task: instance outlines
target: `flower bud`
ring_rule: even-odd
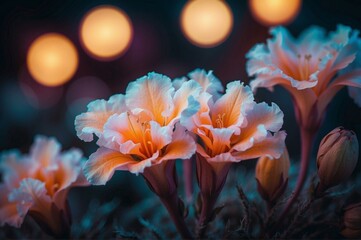
[[[344,229],[341,232],[342,235],[347,238],[361,238],[361,202],[359,203],[353,204],[344,209],[344,213],[343,218]]]
[[[282,195],[285,190],[287,186],[288,178],[288,173],[290,166],[289,155],[287,150],[285,147],[283,154],[277,159],[272,159],[268,157],[262,157],[258,160],[256,168],[256,178],[258,187],[258,191],[262,198],[268,202],[273,203]]]
[[[338,127],[325,136],[322,140],[318,151],[317,158],[318,175],[320,179],[320,184],[324,190],[325,189],[335,186],[348,179],[352,173],[355,168],[357,163],[359,150],[358,141],[354,132],[349,130],[347,130],[342,127]]]

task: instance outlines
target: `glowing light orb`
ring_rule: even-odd
[[[93,57],[100,60],[113,60],[121,55],[129,48],[133,35],[133,30],[131,22],[128,16],[121,10],[112,6],[101,6],[93,9],[88,13],[85,16],[82,21],[80,28],[80,37],[82,44],[89,54]]]
[[[287,24],[291,22],[297,15],[300,9],[301,5],[301,0],[249,0],[249,5],[252,13],[255,18],[262,24],[268,26],[283,24]]]
[[[77,68],[78,64],[78,56],[76,48],[70,40],[61,34],[53,33],[49,33],[41,36],[34,40],[28,51],[27,58],[27,67],[32,77],[41,84],[50,87],[59,86],[70,80]]]
[[[181,24],[182,30],[189,41],[195,45],[201,47],[213,47],[218,45],[227,39],[233,26],[233,15],[228,5],[224,1],[218,0],[195,0],[193,1],[188,1],[184,7],[181,14]]]

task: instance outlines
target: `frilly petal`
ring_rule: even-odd
[[[264,140],[254,144],[253,146],[245,151],[236,151],[232,152],[232,154],[238,161],[251,159],[256,158],[263,156],[265,156],[271,158],[279,158],[283,152],[285,147],[285,143],[286,133],[283,131],[279,131],[281,132],[278,132],[273,135],[269,133],[267,137]]]
[[[115,151],[102,147],[100,147],[96,152],[90,155],[89,160],[85,164],[83,168],[84,174],[89,182],[94,185],[104,185],[113,175],[115,170],[128,170],[129,163],[139,163],[133,159],[128,155],[123,154],[117,151]]]
[[[317,103],[317,107],[320,112],[324,112],[326,108],[332,99],[336,94],[342,87],[347,86],[354,88],[361,89],[361,69],[357,69],[348,73],[346,73],[336,78],[328,87],[319,97],[319,99]],[[361,107],[359,98],[360,99],[359,95],[350,95],[354,100],[356,104],[357,104]],[[356,92],[359,90],[355,90]]]
[[[45,187],[45,183],[40,181],[36,179],[26,178],[21,181],[19,188],[13,189],[9,195],[8,199],[10,203],[11,202],[17,203],[17,209],[19,216],[24,217],[28,212],[31,208],[31,210],[43,213],[45,215],[49,213],[44,212],[44,209],[48,209],[51,203],[51,199],[49,195],[47,195],[47,191]]]
[[[218,121],[222,122],[220,127],[230,128],[234,128],[234,131],[239,131],[239,127],[245,124],[245,112],[248,105],[252,104],[254,99],[253,94],[251,90],[248,86],[244,86],[240,81],[233,81],[235,82],[228,83],[226,93],[216,101],[212,109],[212,122],[214,123]]]
[[[22,179],[32,175],[34,167],[33,162],[27,157],[23,157],[18,150],[10,150],[0,153],[0,171],[2,175],[3,182],[10,188],[15,188],[19,187],[19,183]]]
[[[126,91],[126,104],[129,109],[135,114],[142,113],[146,115],[151,119],[148,120],[154,120],[161,124],[166,120],[164,119],[168,117],[172,114],[174,107],[172,99],[174,93],[174,88],[172,85],[171,79],[164,75],[159,74],[153,72],[128,84]]]
[[[64,209],[66,202],[67,194],[71,187],[80,186],[87,186],[91,184],[85,179],[82,170],[83,165],[85,162],[82,156],[82,152],[77,149],[72,149],[62,153],[60,157],[58,162],[59,168],[54,174],[55,178],[58,179],[58,183],[59,185],[58,190],[54,193],[53,200],[59,209]]]
[[[17,203],[9,202],[8,199],[8,195],[10,191],[8,189],[6,185],[2,184],[0,184],[0,193],[1,191],[0,198],[0,225],[1,227],[7,224],[11,226],[19,228],[23,222],[24,218],[24,216],[20,216],[18,213],[17,208]]]
[[[178,124],[176,127],[175,131],[173,132],[172,139],[171,143],[165,148],[165,151],[163,155],[157,162],[161,162],[165,160],[186,159],[188,159],[192,157],[196,150],[196,145],[195,141],[190,135],[186,133],[186,129]]]
[[[170,118],[169,117],[170,122],[166,124],[173,125],[177,122],[178,122],[181,117],[182,114],[188,116],[186,117],[190,117],[197,112],[197,105],[199,104],[195,104],[195,99],[197,99],[202,91],[202,87],[197,82],[193,80],[189,80],[189,81],[184,82],[180,87],[175,93],[173,98],[174,106],[174,110]],[[188,99],[188,101],[185,100]],[[185,112],[184,114],[182,113]]]
[[[208,73],[203,69],[196,69],[191,72],[187,75],[191,78],[189,79],[193,79],[196,81],[202,86],[203,90],[209,93],[216,99],[217,99],[224,90],[224,88],[221,82],[217,77],[213,75],[213,71],[208,71]]]
[[[61,145],[60,144],[56,139],[52,137],[48,138],[44,136],[35,136],[35,141],[31,147],[30,152],[30,157],[34,163],[35,164],[41,166],[42,168],[49,169],[56,169],[57,165],[56,161],[61,149]]]
[[[160,150],[171,142],[172,140],[173,126],[162,126],[158,123],[154,121],[152,121],[148,124],[150,124],[151,137],[153,146],[155,146],[157,150]]]
[[[119,151],[124,154],[138,154],[139,152],[140,146],[139,142],[141,141],[142,132],[142,128],[141,124],[138,120],[137,117],[127,112],[124,112],[120,114],[115,114],[110,117],[104,126],[104,131],[103,136],[99,139],[98,144],[99,146],[103,146],[107,148]]]
[[[104,100],[96,100],[88,104],[88,108],[87,112],[81,114],[76,117],[75,122],[75,127],[77,135],[80,139],[84,141],[89,142],[93,140],[93,133],[99,138],[102,134],[104,125],[110,116],[116,113],[120,113],[126,111],[126,108],[124,95],[120,94],[111,96],[108,101]]]

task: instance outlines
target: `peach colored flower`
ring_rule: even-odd
[[[113,96],[109,101],[97,100],[89,104],[87,112],[78,116],[75,121],[78,136],[85,141],[92,140],[93,133],[99,138],[97,142],[99,149],[91,155],[84,168],[85,174],[90,182],[94,184],[105,184],[111,177],[115,170],[126,170],[136,174],[141,173],[148,167],[159,164],[166,160],[183,159],[189,158],[194,154],[196,146],[193,139],[187,135],[184,128],[178,124],[182,115],[191,115],[196,112],[191,104],[201,91],[201,87],[196,81],[190,81],[174,86],[170,78],[153,72],[149,74],[130,83],[124,95]]]
[[[272,28],[270,32],[273,36],[273,39],[269,39],[266,44],[257,44],[247,55],[248,60],[247,67],[248,74],[256,77],[251,83],[252,90],[255,90],[260,87],[265,87],[272,90],[275,85],[280,85],[290,92],[293,98],[297,119],[302,128],[317,129],[321,123],[327,106],[338,91],[344,86],[349,86],[351,95],[361,107],[360,97],[355,94],[355,88],[361,88],[361,70],[359,65],[357,70],[349,64],[354,63],[361,43],[357,32],[346,26],[338,25],[337,30],[325,37],[325,31],[318,27],[312,27],[308,29],[297,39],[293,39],[285,28],[281,27]]]
[[[195,100],[203,88],[194,80],[185,82],[179,81],[174,81],[163,75],[150,72],[148,75],[138,79],[128,85],[125,95],[120,95],[113,97],[108,101],[98,100],[89,104],[87,112],[76,117],[75,124],[78,136],[85,141],[91,141],[94,133],[98,138],[99,149],[91,155],[84,168],[84,172],[88,180],[93,184],[98,185],[105,184],[112,176],[115,170],[125,170],[137,174],[142,174],[152,191],[158,195],[166,208],[183,238],[193,238],[185,223],[181,208],[182,204],[177,194],[177,185],[175,163],[175,159],[188,159],[194,154],[196,147],[194,140],[179,123],[181,117],[191,116],[197,112],[197,105]]]
[[[344,86],[349,86],[350,95],[360,107],[361,101],[359,94],[361,86],[361,69],[359,63],[359,51],[361,42],[358,36],[359,32],[342,25],[338,25],[336,31],[331,33],[327,36],[322,28],[312,27],[303,32],[298,39],[294,39],[285,28],[281,27],[272,28],[270,32],[274,37],[265,44],[257,44],[247,55],[247,69],[249,76],[256,76],[250,84],[253,90],[262,87],[272,90],[275,85],[282,85],[291,95],[293,100],[296,119],[300,127],[301,139],[301,167],[294,193],[278,219],[282,219],[295,201],[301,191],[306,179],[310,156],[315,135],[323,120],[327,106],[339,90]]]
[[[22,155],[16,151],[4,152],[1,157],[1,161],[0,170],[3,176],[3,183],[0,184],[1,193],[0,202],[0,225],[8,224],[15,227],[20,227],[25,217],[28,213],[41,225],[46,228],[49,232],[56,235],[62,234],[64,229],[69,222],[69,210],[67,204],[67,194],[71,187],[78,186],[84,186],[89,184],[82,174],[82,153],[75,148],[60,154],[61,146],[54,138],[48,138],[41,136],[37,136],[31,150],[29,155]]]
[[[197,146],[197,178],[200,189],[201,199],[201,210],[199,221],[198,237],[202,237],[208,223],[213,213],[213,208],[224,185],[231,163],[263,156],[271,158],[279,158],[285,147],[284,141],[286,136],[285,132],[279,131],[283,123],[283,113],[275,103],[270,106],[265,103],[257,103],[254,101],[253,94],[250,88],[239,81],[236,81],[228,83],[225,94],[217,97],[213,96],[209,93],[207,88],[203,86],[203,91],[197,99],[190,99],[191,104],[198,107],[197,113],[191,116],[182,115],[180,123],[199,138],[200,142]]]
[[[202,92],[199,97],[199,111],[194,115],[190,117],[183,117],[180,122],[190,131],[197,135],[201,140],[201,144],[197,144],[197,152],[211,163],[233,162],[265,156],[272,158],[279,158],[283,151],[284,141],[286,135],[284,131],[279,131],[283,123],[283,113],[275,103],[270,106],[265,103],[255,103],[252,92],[249,87],[238,81],[228,83],[226,93],[214,102],[210,93]]]

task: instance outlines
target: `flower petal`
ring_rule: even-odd
[[[120,114],[115,114],[110,117],[104,126],[104,131],[103,136],[99,139],[98,144],[99,146],[103,146],[107,148],[119,151],[124,154],[130,154],[128,153],[136,154],[140,154],[140,144],[139,144],[142,140],[143,133],[141,124],[137,117],[127,112],[124,112]]]
[[[239,162],[239,160],[233,156],[232,155],[230,152],[224,152],[226,153],[222,153],[213,157],[207,158],[207,161],[210,162],[214,162],[218,163],[225,162]]]
[[[98,137],[100,137],[103,131],[103,127],[106,122],[110,116],[116,113],[120,113],[126,111],[125,100],[124,95],[120,94],[111,96],[108,101],[104,100],[96,100],[88,104],[88,109],[86,113],[83,113],[77,116],[75,120],[75,127],[77,135],[80,139],[84,141],[89,142],[93,140],[93,133]]]
[[[283,152],[283,151],[285,147],[285,143],[284,141],[286,137],[286,133],[283,131],[281,131],[274,134],[275,135],[269,134],[267,138],[260,142],[256,143],[250,148],[244,151],[238,151],[232,152],[232,154],[238,161],[256,158],[263,156],[265,156],[271,158],[279,158]]]
[[[267,136],[267,131],[276,132],[280,130],[283,124],[283,119],[284,115],[278,106],[274,103],[270,106],[263,102],[262,103],[254,104],[254,107],[249,109],[246,113],[247,122],[247,126],[241,129],[241,134],[234,136],[232,140],[233,148],[238,151],[243,151],[247,149],[252,146],[254,142],[257,142],[263,139]]]
[[[86,177],[89,182],[94,185],[104,185],[113,175],[115,170],[128,170],[128,165],[131,163],[137,163],[130,155],[126,155],[119,152],[115,151],[102,147],[100,147],[96,152],[90,155],[89,160],[85,164],[83,170]]]
[[[185,127],[188,131],[197,132],[196,128],[197,126],[206,125],[212,125],[212,122],[209,114],[210,110],[210,104],[212,96],[208,93],[204,92],[202,93],[201,93],[198,99],[196,99],[192,96],[191,95],[188,99],[188,108],[184,111],[183,111],[181,115],[180,124]]]
[[[173,100],[174,104],[174,110],[171,116],[168,121],[167,125],[174,125],[180,118],[182,113],[185,112],[185,114],[189,117],[196,113],[195,109],[195,105],[193,100],[198,98],[202,90],[202,88],[197,82],[193,80],[189,80],[189,81],[183,83],[177,91],[175,92]],[[184,101],[187,99],[189,101]]]
[[[41,166],[42,168],[51,169],[57,168],[57,164],[56,161],[61,149],[61,146],[59,142],[54,138],[48,138],[44,136],[37,136],[36,135],[34,144],[31,147],[30,152],[30,156],[31,158],[35,164]]]
[[[72,149],[62,153],[60,157],[58,162],[59,168],[55,173],[54,171],[54,177],[57,181],[58,187],[56,192],[54,193],[53,200],[59,209],[65,209],[67,194],[71,187],[80,186],[86,186],[90,184],[83,175],[82,169],[83,165],[82,152],[77,149]]]
[[[319,97],[319,99],[317,103],[317,107],[319,112],[324,112],[326,108],[332,99],[336,94],[343,86],[347,86],[356,88],[360,89],[361,87],[361,70],[359,69],[352,71],[353,72],[346,73],[336,78],[328,87]],[[355,103],[359,103],[359,99],[355,98],[354,97]]]
[[[21,153],[17,150],[8,150],[10,151],[5,151],[0,154],[0,170],[2,177],[4,183],[10,188],[15,188],[19,187],[19,184],[22,179],[32,175],[34,167],[34,163],[29,159],[31,158],[21,156]]]
[[[218,78],[213,75],[213,71],[209,71],[208,74],[205,70],[201,69],[195,69],[195,70],[189,73],[188,76],[196,81],[202,86],[203,90],[209,93],[216,99],[218,99],[220,95],[224,90],[224,88],[221,82]]]
[[[49,214],[46,210],[50,209],[51,199],[49,195],[47,195],[47,191],[45,187],[45,183],[40,181],[36,179],[26,178],[21,181],[19,188],[13,189],[9,195],[8,199],[10,203],[11,202],[17,203],[17,208],[18,214],[22,217],[24,217],[30,209],[44,214],[45,215]]]
[[[129,109],[131,109],[134,114],[142,113],[146,115],[151,119],[156,121],[162,125],[168,116],[169,117],[173,111],[174,107],[173,103],[172,98],[174,94],[174,88],[172,85],[171,79],[164,75],[159,74],[155,73],[149,73],[148,75],[138,79],[135,81],[129,84],[126,90],[126,104]]]
[[[151,121],[149,122],[150,126],[151,138],[152,142],[148,143],[156,147],[157,150],[160,150],[171,142],[172,140],[173,126],[160,126],[159,123],[158,123],[154,121]]]
[[[24,218],[24,216],[20,216],[18,213],[17,208],[17,203],[13,203],[8,201],[8,197],[9,191],[5,184],[0,184],[0,193],[1,191],[0,198],[0,225],[1,227],[5,225],[5,224],[9,224],[11,226],[19,228],[23,222]]]
[[[188,159],[192,157],[196,150],[196,144],[194,140],[190,135],[186,133],[186,129],[180,125],[178,124],[177,123],[175,131],[173,132],[172,139],[171,143],[165,148],[165,151],[161,158],[157,161],[161,162],[165,160],[186,159]]]
[[[216,101],[212,109],[212,119],[213,125],[219,121],[221,126],[214,126],[217,127],[233,127],[237,134],[238,128],[245,124],[245,117],[244,113],[249,105],[253,103],[254,98],[251,90],[248,86],[244,86],[240,81],[233,81],[235,82],[228,83],[226,93]]]

